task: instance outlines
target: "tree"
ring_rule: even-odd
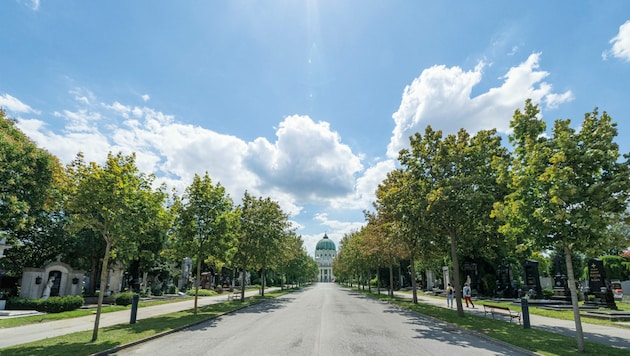
[[[17,128],[14,121],[7,118],[5,112],[0,108],[0,183],[0,232],[7,234],[9,244],[15,244],[17,240],[16,233],[29,231],[36,223],[36,219],[55,202],[51,197],[53,192],[56,187],[55,182],[61,175],[62,169],[58,159],[46,151],[37,147],[32,141]]]
[[[579,131],[570,127],[570,120],[555,120],[552,137],[544,137],[546,125],[538,116],[539,112],[538,106],[527,100],[523,111],[516,110],[511,123],[514,132],[509,138],[515,150],[511,168],[505,176],[511,190],[503,202],[495,206],[495,214],[503,220],[502,233],[539,249],[559,248],[564,251],[565,260],[577,334],[578,352],[584,352],[584,339],[579,312],[575,274],[571,256],[575,252],[586,253],[610,248],[607,238],[608,228],[618,222],[626,211],[630,197],[629,163],[627,154],[624,161],[620,161],[618,145],[613,141],[617,135],[616,125],[606,113],[599,115],[597,109],[586,114]]]
[[[448,135],[442,139],[442,131],[434,131],[429,125],[423,137],[418,133],[411,137],[411,150],[402,150],[399,160],[410,176],[411,186],[410,195],[417,206],[414,210],[416,221],[420,222],[417,226],[423,229],[431,239],[423,243],[423,247],[434,246],[438,248],[444,244],[443,239],[447,238],[450,243],[450,253],[453,264],[455,289],[457,298],[458,314],[464,316],[459,290],[461,285],[460,276],[459,255],[470,256],[474,254],[496,257],[496,247],[498,242],[496,230],[497,224],[491,217],[493,204],[504,196],[506,192],[505,186],[498,183],[499,167],[506,167],[502,162],[507,160],[507,150],[501,146],[501,140],[494,130],[482,131],[471,137],[463,128],[455,135]]]
[[[198,293],[201,277],[201,262],[208,259],[223,260],[227,259],[228,252],[232,246],[235,232],[236,217],[232,200],[219,183],[214,186],[207,172],[202,178],[196,174],[191,185],[187,187],[182,199],[177,202],[173,211],[176,215],[175,220],[175,233],[171,234],[170,249],[171,253],[180,260],[185,257],[196,256],[196,277],[195,290],[194,313],[198,313]]]
[[[252,269],[260,270],[262,283],[260,295],[264,296],[265,280],[265,274],[268,268],[272,267],[278,256],[284,239],[288,236],[290,224],[287,216],[281,209],[278,203],[268,198],[256,198],[245,192],[240,209],[240,217],[239,232],[236,244],[236,251],[233,259],[236,265],[243,271],[242,282],[241,300],[244,300],[245,272]]]
[[[106,291],[108,264],[111,256],[116,254],[117,249],[123,247],[127,248],[131,245],[136,246],[139,238],[150,228],[151,219],[147,220],[147,215],[156,210],[155,204],[162,205],[165,195],[161,190],[153,191],[152,186],[155,177],[140,173],[135,163],[135,155],[125,156],[120,153],[116,155],[109,153],[104,167],[93,162],[86,164],[82,161],[81,156],[69,167],[69,174],[73,176],[77,185],[68,202],[68,214],[70,214],[70,226],[73,231],[89,230],[100,235],[105,240],[105,249],[101,269],[99,297],[93,333],[92,342],[97,339],[103,297]]]
[[[366,226],[365,247],[370,255],[375,256],[377,267],[377,278],[379,275],[380,266],[387,266],[389,270],[389,288],[388,292],[389,296],[393,297],[393,267],[402,256],[404,256],[403,249],[399,242],[394,238],[392,222],[386,220],[386,214],[379,215],[378,212],[382,207],[378,201],[373,204],[377,210],[376,214],[365,212],[366,218],[368,222]],[[380,294],[380,281],[378,281],[377,289]],[[377,200],[378,199],[380,190],[377,193]]]
[[[420,258],[432,259],[435,255],[436,250],[432,240],[432,232],[428,229],[429,225],[426,210],[426,199],[417,198],[421,193],[426,181],[413,176],[406,170],[398,169],[388,173],[387,178],[377,187],[377,200],[375,204],[380,217],[389,222],[390,241],[402,254],[399,258],[408,258],[410,262],[410,268],[412,288],[412,303],[417,303],[417,292],[415,262]]]

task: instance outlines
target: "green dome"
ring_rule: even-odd
[[[331,250],[336,251],[336,247],[334,242],[328,238],[329,237],[325,234],[323,238],[318,242],[316,246],[316,250]]]

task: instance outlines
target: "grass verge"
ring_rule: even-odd
[[[199,313],[193,314],[192,309],[141,320],[134,324],[122,324],[101,328],[97,341],[91,343],[92,331],[84,331],[38,341],[7,348],[0,349],[0,355],[10,355],[15,356],[40,354],[47,355],[89,355],[101,352],[170,331],[199,323],[238,309],[259,303],[265,300],[270,299],[289,292],[289,290],[265,292],[265,297],[256,296],[247,298],[243,301],[232,301],[208,305],[199,309]]]
[[[558,334],[536,329],[525,329],[520,325],[492,319],[468,313],[463,317],[458,316],[457,311],[422,303],[414,304],[406,298],[391,297],[363,291],[362,292],[384,301],[391,303],[400,307],[456,325],[464,329],[476,332],[487,337],[501,341],[543,355],[612,355],[622,355],[629,354],[627,351],[593,342],[585,342],[585,352],[581,353],[577,351],[577,341],[573,338]]]

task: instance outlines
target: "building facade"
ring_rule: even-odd
[[[332,267],[333,261],[336,256],[336,247],[334,242],[327,237],[326,233],[323,238],[317,243],[315,251],[315,259],[317,263],[319,269],[318,280],[320,282],[332,282],[335,280]]]

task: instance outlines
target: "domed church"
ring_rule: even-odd
[[[318,265],[319,269],[318,282],[330,282],[334,281],[332,266],[333,260],[336,256],[336,247],[334,242],[328,238],[326,233],[323,238],[317,243],[315,251],[315,259]]]

